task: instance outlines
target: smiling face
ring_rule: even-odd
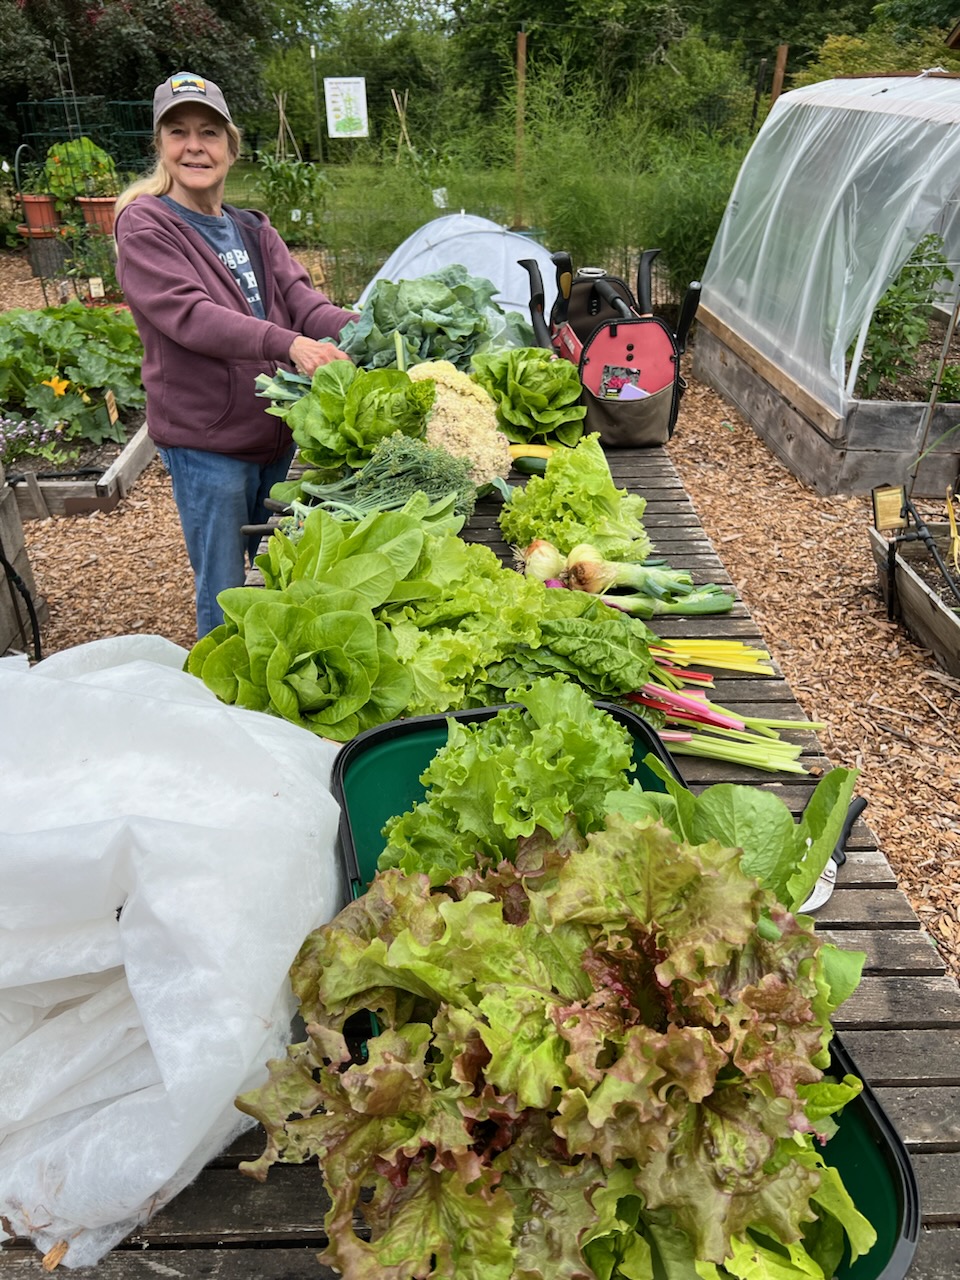
[[[182,107],[174,107],[161,118],[159,143],[161,162],[172,180],[171,197],[184,206],[203,213],[220,213],[226,176],[235,160],[225,122],[217,113],[202,104],[184,103]]]

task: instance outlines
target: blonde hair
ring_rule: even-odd
[[[126,187],[117,198],[115,205],[115,217],[124,208],[139,197],[145,195],[161,196],[167,193],[172,185],[172,179],[162,163],[160,152],[160,123],[154,131],[153,146],[156,157],[154,164],[146,173]],[[239,130],[232,122],[224,121],[228,142],[228,147],[232,160],[236,161],[240,155],[242,138]]]

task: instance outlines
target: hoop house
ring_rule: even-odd
[[[920,241],[931,232],[939,236],[958,281],[945,287],[948,297],[960,284],[960,80],[940,74],[832,80],[789,92],[777,100],[743,164],[705,268],[695,371],[737,403],[772,447],[801,475],[825,492],[855,492],[901,478],[914,462],[924,439],[934,441],[960,419],[959,407],[856,400],[854,393],[864,342],[876,305]],[[952,480],[957,471],[957,431],[925,460],[925,478],[942,492],[935,470]],[[892,415],[879,412],[885,403],[897,411]]]

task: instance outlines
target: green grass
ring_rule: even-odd
[[[257,166],[255,162],[241,159],[234,164],[227,176],[225,191],[225,202],[240,207],[262,208],[262,202],[258,202],[256,188]]]

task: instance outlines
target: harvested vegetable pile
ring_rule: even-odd
[[[871,516],[868,498],[823,498],[794,477],[730,406],[692,378],[668,452],[713,543],[807,715],[825,723],[819,737],[830,762],[862,768],[858,791],[870,800],[866,819],[953,975],[960,974],[960,760],[951,733],[960,718],[960,683],[950,678],[897,625],[887,621],[866,536]],[[168,479],[156,460],[113,512],[25,522],[30,564],[50,616],[43,629],[43,649],[50,653],[105,636],[159,633],[188,648],[195,639],[192,581]],[[0,253],[0,306],[43,306],[43,294],[22,253]]]

